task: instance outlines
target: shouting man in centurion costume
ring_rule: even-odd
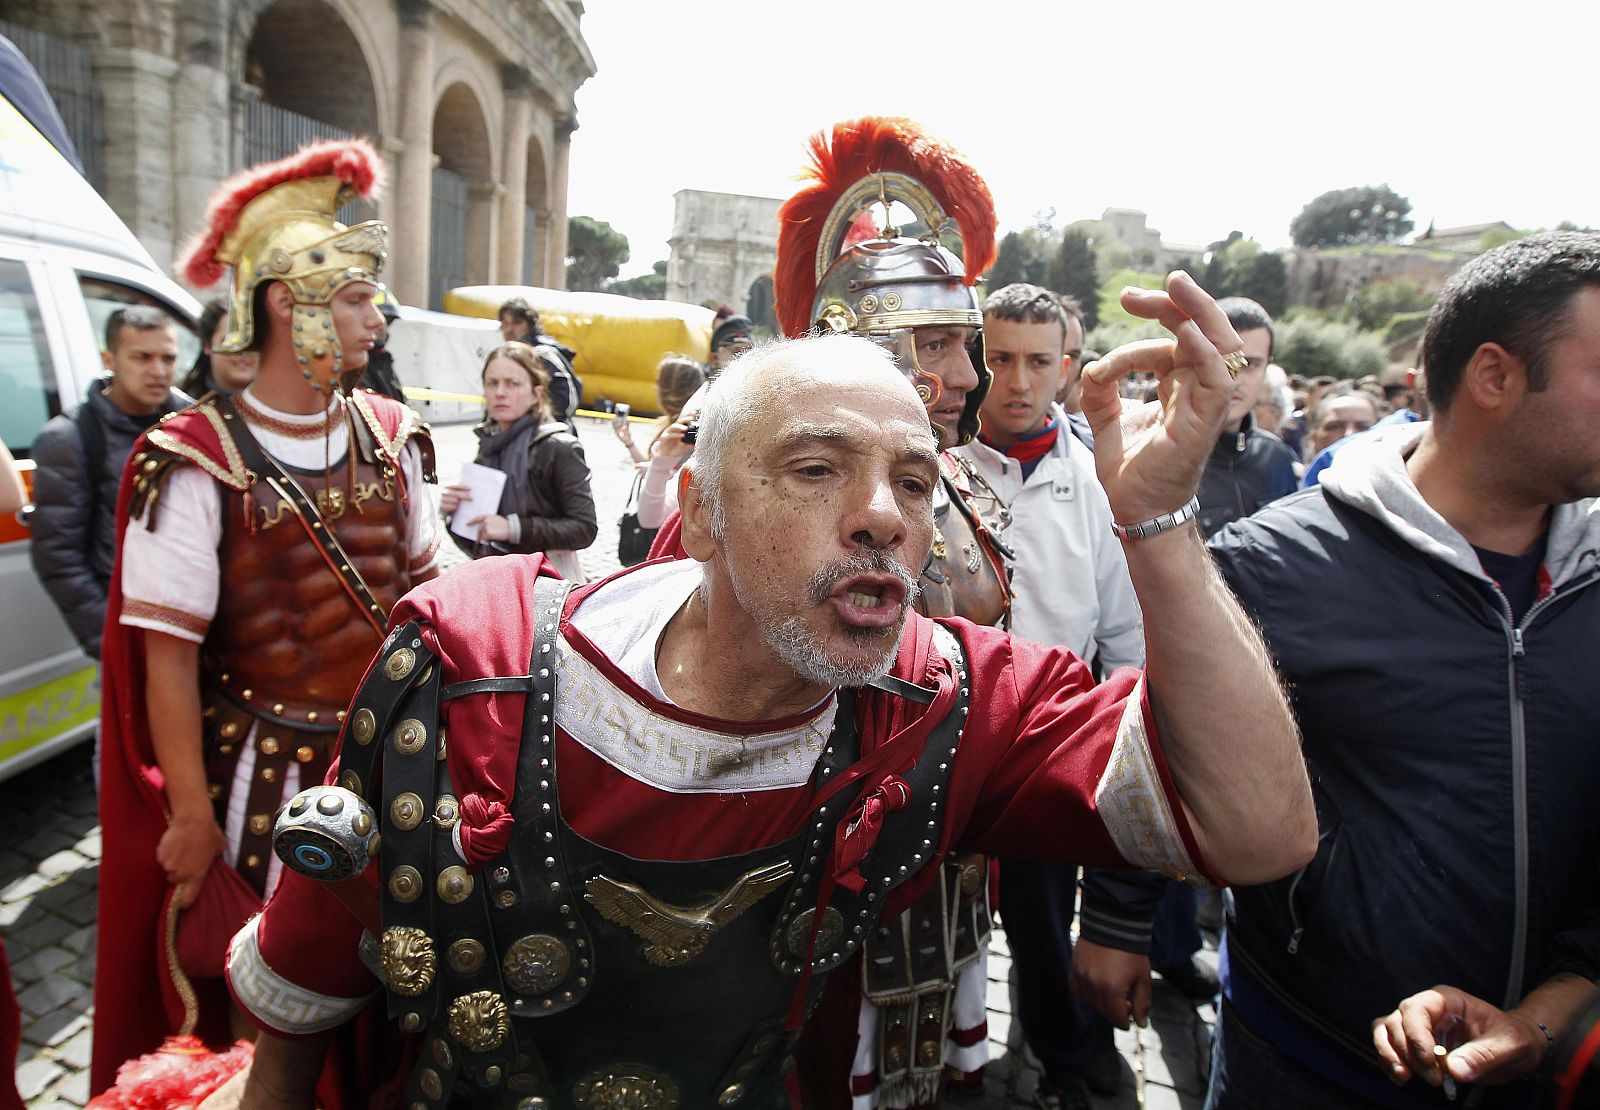
[[[1099,468],[1146,612],[1148,671],[1122,670],[1098,686],[1079,658],[958,619],[929,620],[910,608],[933,536],[940,461],[923,400],[883,348],[848,334],[774,343],[736,359],[711,391],[682,490],[684,560],[652,561],[574,590],[523,556],[482,560],[414,591],[395,608],[392,631],[350,708],[335,781],[294,798],[278,819],[274,848],[290,865],[267,908],[233,939],[227,975],[234,997],[264,1030],[242,1093],[246,1107],[308,1107],[323,1034],[364,1010],[376,994],[411,1045],[403,1060],[404,1107],[753,1107],[848,1106],[864,939],[918,900],[952,851],[988,851],[1137,866],[1248,883],[1290,872],[1314,852],[1317,825],[1293,724],[1258,638],[1217,578],[1192,523],[1194,489],[1226,409],[1239,338],[1203,290],[1176,274],[1164,290],[1126,294],[1129,313],[1163,322],[1175,340],[1121,349],[1085,373],[1084,408],[1098,436]],[[1162,379],[1161,400],[1123,419],[1116,382],[1136,370]]]
[[[209,1039],[231,1040],[221,975],[228,938],[276,883],[280,865],[270,848],[271,819],[286,797],[324,780],[348,705],[399,596],[436,573],[437,520],[423,481],[432,481],[432,446],[412,409],[368,391],[348,393],[384,324],[374,301],[388,233],[380,222],[347,227],[333,219],[341,204],[375,190],[381,163],[365,142],[317,145],[224,182],[182,268],[193,286],[210,287],[232,269],[230,330],[217,352],[259,351],[261,371],[252,385],[230,399],[213,393],[151,430],[134,447],[119,499],[120,556],[112,586],[104,653],[104,833],[92,1089],[104,1089],[121,1062],[154,1048],[184,1017]]]
[[[951,148],[927,136],[908,119],[869,117],[835,125],[830,135],[812,138],[811,184],[782,205],[775,276],[776,307],[784,332],[793,338],[810,333],[862,335],[886,349],[917,390],[941,449],[939,481],[934,491],[935,534],[920,575],[917,610],[928,617],[963,617],[981,624],[1005,624],[1011,593],[1001,545],[974,508],[973,492],[993,493],[950,448],[972,441],[991,376],[981,350],[982,315],[973,287],[994,259],[996,219],[991,194],[976,170]],[[980,855],[950,859],[918,904],[866,937],[861,1018],[853,1083],[858,1109],[937,1104],[944,1078],[978,1089],[988,1054],[986,1015],[988,938],[990,931],[988,864]],[[905,205],[926,230],[921,238],[906,237],[889,225],[893,201]],[[965,262],[939,243],[951,218],[959,229]]]

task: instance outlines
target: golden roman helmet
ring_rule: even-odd
[[[776,307],[781,327],[790,337],[813,331],[858,334],[873,340],[890,352],[930,409],[939,402],[942,381],[919,364],[915,341],[916,329],[945,326],[975,329],[971,359],[979,384],[967,393],[956,439],[963,444],[976,436],[979,408],[992,380],[981,349],[982,314],[973,286],[994,259],[996,221],[992,197],[977,171],[954,149],[925,134],[913,121],[888,117],[866,117],[841,123],[811,139],[812,162],[805,172],[811,183],[783,204],[774,276]],[[871,210],[881,205],[886,223],[892,201],[905,205],[928,230],[919,238],[903,236],[898,228],[873,224]],[[965,262],[939,242],[952,220],[960,232]]]
[[[349,227],[334,219],[339,209],[355,197],[372,195],[381,177],[381,163],[370,145],[358,139],[315,144],[284,160],[248,169],[223,183],[210,205],[206,232],[192,245],[180,267],[191,283],[201,288],[217,283],[231,267],[229,330],[215,350],[227,354],[253,349],[258,343],[255,303],[257,290],[267,282],[282,281],[294,298],[292,343],[303,375],[319,389],[350,388],[361,368],[346,370],[329,304],[340,289],[354,281],[379,286],[379,274],[387,257],[387,225],[371,220]]]

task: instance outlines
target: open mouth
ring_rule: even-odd
[[[838,584],[830,597],[836,610],[848,624],[864,627],[885,627],[896,623],[902,615],[906,597],[906,587],[899,579],[888,575],[868,574],[852,576]]]

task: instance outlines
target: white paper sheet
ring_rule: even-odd
[[[460,483],[468,488],[469,494],[463,497],[451,517],[451,530],[466,539],[477,541],[480,526],[468,524],[477,518],[497,513],[507,476],[503,471],[468,461],[462,467]]]

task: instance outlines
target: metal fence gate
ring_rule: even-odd
[[[287,157],[306,144],[320,141],[350,138],[350,133],[332,125],[287,110],[257,99],[245,101],[242,168]],[[352,224],[377,217],[373,206],[365,200],[356,200],[342,207],[336,218],[342,223]]]
[[[430,231],[429,288],[429,308],[442,311],[445,291],[467,284],[468,187],[464,177],[441,167],[432,170],[432,197]]]
[[[104,137],[101,93],[94,77],[91,50],[77,44],[0,20],[0,30],[21,52],[38,72],[58,109],[90,183],[98,192],[104,189]]]

